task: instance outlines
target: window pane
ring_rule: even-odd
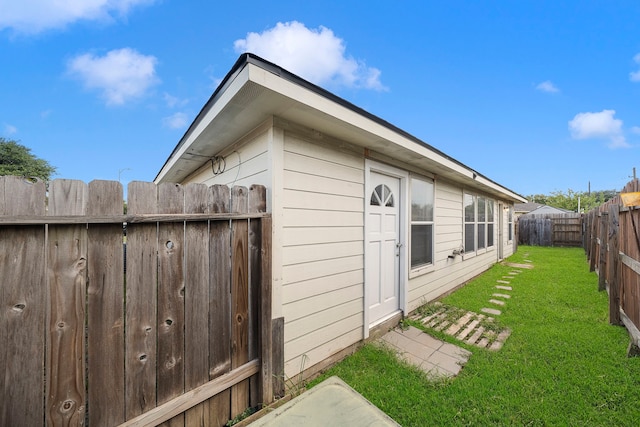
[[[464,194],[464,204],[465,218],[465,222],[475,222],[475,205],[474,201],[475,201],[473,196],[469,194]]]
[[[433,183],[431,182],[414,178],[411,181],[411,217],[412,221],[433,221],[433,212],[434,198]]]
[[[465,248],[464,246],[465,253],[475,251],[475,226],[474,222],[469,224],[465,224]]]
[[[370,204],[374,206],[379,206],[380,204],[379,198],[378,197],[375,191],[374,191],[371,196]]]
[[[432,264],[433,262],[433,225],[411,225],[411,269],[421,265]]]
[[[492,247],[494,244],[494,225],[493,223],[489,223],[487,227],[487,247]]]
[[[486,220],[485,212],[486,206],[486,199],[482,197],[478,197],[478,222],[485,222]]]
[[[487,222],[494,222],[494,202],[491,200],[487,200]]]
[[[486,239],[485,232],[485,225],[483,224],[478,224],[478,249],[482,249],[486,247],[485,242],[485,237]]]

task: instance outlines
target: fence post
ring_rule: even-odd
[[[597,229],[599,213],[596,211],[592,211],[591,232],[591,239],[590,262],[590,272],[595,272],[595,266],[597,243],[597,237],[598,239]]]
[[[611,264],[609,267],[611,271],[609,285],[609,320],[612,325],[621,325],[620,312],[620,300],[619,291],[620,287],[621,265],[619,261],[619,242],[618,238],[619,228],[619,207],[616,203],[609,206],[609,220],[610,224],[609,235],[609,247]]]
[[[607,233],[608,219],[608,212],[600,212],[600,229],[598,235],[600,241],[598,271],[599,280],[598,281],[598,290],[602,291],[606,289],[606,261],[607,241],[608,231]]]

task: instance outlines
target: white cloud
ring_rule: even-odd
[[[35,34],[52,28],[62,28],[69,24],[79,20],[88,20],[111,21],[117,16],[125,16],[133,6],[151,4],[154,0],[63,0],[0,0],[0,30],[10,28],[20,33]]]
[[[634,127],[631,127],[631,131],[632,133],[640,135],[640,127],[636,126],[632,126]]]
[[[276,26],[261,33],[248,33],[245,39],[236,40],[234,46],[237,53],[250,52],[262,57],[316,84],[333,84],[378,90],[386,90],[380,80],[380,70],[372,67],[367,67],[365,63],[344,55],[346,48],[343,40],[334,35],[333,31],[323,26],[316,29],[309,29],[303,24],[296,21],[284,23],[277,23]]]
[[[629,147],[622,130],[623,121],[614,118],[615,110],[604,110],[600,112],[592,112],[578,113],[568,124],[573,139],[604,139],[609,140],[609,148],[618,148]]]
[[[12,135],[18,132],[18,131],[17,127],[13,126],[13,125],[5,123],[4,126],[4,133],[7,135]]]
[[[547,80],[538,84],[536,87],[536,89],[541,91],[551,93],[555,93],[559,92],[559,90],[551,81]]]
[[[163,96],[165,101],[165,102],[169,108],[180,107],[185,106],[188,102],[188,100],[184,99],[180,99],[165,92]]]
[[[163,119],[163,125],[171,129],[177,129],[184,128],[188,123],[188,117],[185,113],[177,112],[172,115]]]
[[[105,56],[100,57],[89,53],[80,55],[72,59],[68,64],[68,70],[70,74],[80,79],[87,88],[100,90],[108,105],[120,105],[131,99],[141,97],[152,86],[158,82],[155,71],[157,60],[154,56],[143,55],[130,48],[109,51]]]
[[[633,72],[630,73],[630,80],[633,82],[640,82],[640,70]],[[634,61],[638,64],[640,65],[640,53],[639,53],[634,56]]]

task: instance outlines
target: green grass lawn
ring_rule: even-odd
[[[629,336],[623,327],[609,325],[607,294],[597,290],[597,276],[589,271],[584,253],[581,249],[563,248],[519,247],[518,253],[507,260],[513,262],[531,261],[536,268],[524,271],[511,281],[511,295],[497,321],[513,331],[503,347],[498,353],[465,345],[473,354],[459,376],[451,380],[431,382],[419,371],[398,361],[390,352],[376,345],[368,344],[314,381],[312,385],[329,376],[337,375],[403,426],[487,425],[548,426],[636,426],[640,424],[640,358],[626,358]],[[454,293],[443,299],[444,303],[477,312],[488,304],[497,281],[514,268],[499,264]],[[450,337],[438,336],[452,342]]]

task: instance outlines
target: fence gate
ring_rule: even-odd
[[[15,177],[0,177],[0,416],[0,425],[98,426],[131,425],[222,425],[249,407],[272,402],[271,337],[271,219],[266,213],[266,192],[263,186],[240,187],[164,184],[133,182],[128,185],[128,213],[123,215],[123,189],[119,182],[56,180],[46,184]]]

